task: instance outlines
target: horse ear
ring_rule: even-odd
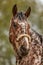
[[[12,12],[14,17],[17,13],[17,6],[16,3],[13,7]]]
[[[25,16],[28,17],[29,16],[31,11],[31,7],[29,7],[25,13]]]

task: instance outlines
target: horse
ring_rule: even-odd
[[[12,14],[13,14],[11,19],[10,22],[9,35],[9,40],[13,47],[15,52],[16,60],[16,65],[42,65],[43,64],[42,57],[43,56],[42,51],[42,46],[43,40],[42,35],[37,32],[33,29],[31,29],[31,27],[29,23],[28,24],[28,19],[27,19],[29,16],[31,11],[31,7],[30,7],[25,11],[27,12],[22,13],[24,12],[18,12],[17,7],[17,5],[15,4],[12,9]]]

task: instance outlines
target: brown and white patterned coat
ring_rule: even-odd
[[[14,50],[16,54],[15,57],[16,55],[16,64],[19,65],[43,65],[43,60],[42,59],[43,53],[42,55],[43,51],[42,47],[43,45],[42,46],[43,43],[42,36],[32,29],[31,28],[28,22],[27,23],[27,18],[30,14],[31,8],[29,7],[27,11],[26,12],[26,13],[19,12],[21,13],[17,12],[17,7],[15,4],[12,11],[13,12],[13,16],[10,22],[10,26],[9,35],[9,39],[11,43],[13,46]]]

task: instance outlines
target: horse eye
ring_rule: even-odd
[[[13,26],[16,27],[18,26],[14,23]]]

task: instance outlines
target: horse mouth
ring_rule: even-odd
[[[22,56],[26,56],[28,54],[29,50],[28,50],[24,48],[25,49],[20,49],[21,53]]]
[[[24,49],[26,50],[21,49],[17,52],[18,56],[22,57],[28,55],[29,51],[29,50]]]

